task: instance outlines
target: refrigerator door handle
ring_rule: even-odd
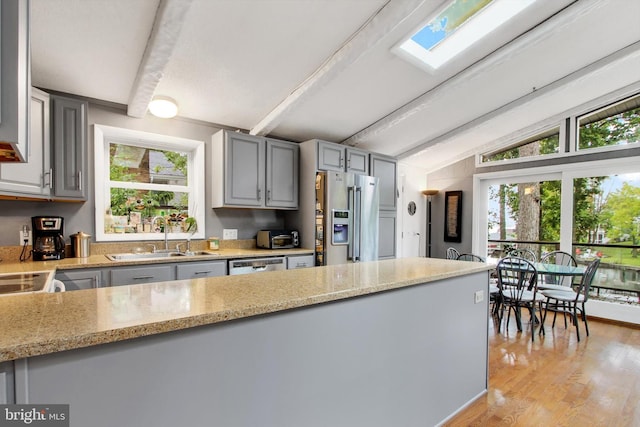
[[[353,242],[353,261],[356,262],[360,261],[361,249],[361,241],[362,205],[362,194],[361,187],[354,187],[354,196],[353,219]]]
[[[347,260],[353,260],[354,258],[353,221],[353,215],[355,199],[355,187],[347,187],[347,208],[350,213],[348,230]]]

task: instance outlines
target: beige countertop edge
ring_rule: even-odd
[[[490,270],[494,267],[483,264],[465,262],[465,269],[440,273],[408,280],[393,281],[363,288],[352,288],[331,292],[288,299],[262,305],[249,305],[233,310],[224,310],[194,315],[178,316],[174,318],[111,329],[94,331],[82,334],[64,336],[48,339],[38,336],[27,338],[22,342],[0,348],[0,362],[42,355],[132,339],[142,337],[234,320],[273,313],[378,293],[431,282]],[[93,292],[96,290],[88,290],[79,292]],[[187,280],[171,282],[188,282]],[[146,286],[144,285],[129,285],[133,286]]]

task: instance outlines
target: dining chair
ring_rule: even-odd
[[[460,254],[459,251],[452,247],[448,247],[446,251],[446,259],[455,260],[457,259]]]
[[[458,260],[465,261],[485,262],[485,259],[480,256],[473,254],[467,253],[463,253],[465,254],[459,254],[456,259]]]
[[[501,304],[498,322],[498,334],[500,331],[505,309],[507,309],[507,320],[506,327],[508,328],[511,311],[515,314],[518,331],[522,332],[522,327],[521,312],[522,308],[527,309],[530,313],[532,328],[532,341],[534,341],[535,331],[535,325],[537,320],[536,313],[536,308],[542,314],[542,304],[545,299],[542,295],[537,293],[537,271],[533,263],[523,258],[515,257],[505,257],[498,262],[496,269],[498,280],[498,286],[500,293]]]
[[[548,274],[542,274],[542,280],[539,281],[538,288],[540,290],[546,290],[573,291],[572,287],[573,281],[573,276],[563,276]],[[570,254],[560,250],[550,252],[542,256],[539,263],[551,264],[576,267],[578,264],[574,257]]]
[[[544,322],[549,311],[554,311],[554,318],[552,324],[552,328],[554,327],[557,314],[559,312],[565,313],[570,315],[575,326],[578,343],[580,340],[580,336],[578,322],[578,312],[585,324],[586,335],[589,336],[589,332],[587,318],[585,308],[585,304],[588,300],[590,287],[600,263],[600,258],[595,258],[587,267],[578,287],[577,291],[554,290],[550,289],[541,291],[542,295],[546,298],[545,311],[540,330],[544,331]]]
[[[533,263],[537,262],[537,257],[536,255],[532,250],[528,249],[512,249],[508,252],[507,256],[510,257],[517,257],[525,259]]]

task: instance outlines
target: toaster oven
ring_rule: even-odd
[[[279,249],[294,248],[299,246],[299,236],[298,231],[292,230],[259,230],[257,236],[257,242],[256,244],[258,248],[273,249]]]

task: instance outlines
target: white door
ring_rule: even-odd
[[[405,175],[400,176],[402,190],[400,204],[401,202],[400,217],[401,241],[400,246],[401,252],[398,257],[409,257],[424,256],[426,243],[424,239],[425,235],[424,229],[426,222],[426,202],[423,196],[416,188],[412,188],[411,183],[408,183]]]

